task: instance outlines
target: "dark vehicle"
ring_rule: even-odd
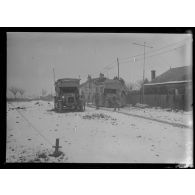
[[[121,84],[121,82],[117,80],[109,80],[107,79],[104,83],[99,86],[99,88],[101,89],[97,90],[99,94],[99,106],[108,107],[112,108],[115,107],[116,102],[118,107],[122,107],[125,106],[126,102],[126,91],[127,91],[123,84]],[[113,101],[113,97],[116,97],[116,101]],[[96,104],[95,102],[92,103]],[[95,98],[94,99],[95,101]]]
[[[80,98],[79,91],[79,89],[80,79],[64,78],[66,79],[60,79],[55,82],[55,89],[56,95],[54,98],[54,106],[55,110],[60,112],[64,110],[72,110],[83,111],[83,104]]]

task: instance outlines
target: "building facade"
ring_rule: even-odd
[[[144,84],[144,103],[153,106],[168,107],[180,109],[187,110],[191,109],[192,101],[192,67],[190,66],[182,66],[184,67],[170,68],[169,70],[162,74],[157,77],[155,77],[155,73],[152,71],[151,77],[152,76],[151,82]]]
[[[95,94],[98,93],[100,98],[99,99],[100,106],[105,106],[107,99],[111,98],[114,95],[118,96],[120,100],[121,105],[125,105],[126,101],[126,94],[127,90],[124,81],[116,79],[109,79],[103,76],[105,75],[100,73],[99,77],[97,78],[91,78],[91,76],[88,76],[87,81],[85,82],[80,85],[80,93],[85,95],[85,97],[88,103],[94,103],[95,99]]]

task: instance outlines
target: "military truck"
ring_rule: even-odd
[[[108,107],[114,107],[113,97],[115,96],[120,107],[122,107],[126,105],[126,93],[127,91],[125,87],[120,81],[116,80],[107,79],[102,83],[98,85],[97,85],[96,89],[96,93],[100,94],[99,95],[99,106]],[[93,103],[95,104],[95,99],[94,97]]]
[[[79,91],[80,79],[66,78],[62,79],[58,79],[55,83],[55,92],[56,94],[54,98],[54,107],[56,111],[61,112],[64,110],[72,110],[83,111],[83,105],[81,100],[80,97]]]
[[[104,98],[103,105],[106,107],[114,107],[113,97],[115,96],[118,104],[119,104],[119,107],[123,107],[126,103],[126,90],[124,86],[125,85],[122,85],[120,81],[116,80],[108,80],[105,82],[104,93]]]

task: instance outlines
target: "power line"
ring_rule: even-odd
[[[173,51],[179,48],[182,48],[180,47],[182,46],[178,47],[168,50],[166,50],[156,54],[156,52],[160,51],[164,49],[178,44],[187,40],[191,40],[188,38],[185,39],[177,42],[176,42],[166,45],[160,48],[155,50],[152,52],[145,52],[145,57],[146,59],[149,58],[166,53]],[[134,61],[136,57],[143,56],[144,56],[144,53],[141,53],[139,54],[124,58],[117,58],[119,59],[121,64],[128,63],[133,59]],[[113,63],[110,63],[104,67],[100,69],[100,70],[93,73],[91,74],[94,75],[95,75],[95,74],[100,72],[104,70],[106,70],[106,72],[107,72],[113,69],[114,68],[115,68],[116,63],[115,59],[114,61],[111,62]],[[143,57],[141,58],[135,60],[138,61],[139,61],[143,59]],[[146,56],[149,54],[153,54],[154,55]],[[181,44],[183,45],[187,44],[185,43]],[[123,61],[124,59],[128,59],[124,61]],[[110,66],[111,65],[113,66]]]
[[[152,55],[147,57],[148,56],[144,57],[147,58],[163,54],[164,53],[168,53],[166,52],[174,50],[181,47],[177,47],[170,50],[167,50],[157,54],[154,54],[152,53],[155,53],[163,49],[167,48],[171,46],[176,45],[187,40],[191,40],[188,38],[185,39],[174,43],[172,43],[167,45],[155,50],[156,51],[150,52],[145,52],[145,54],[152,54],[154,55]],[[130,57],[124,58],[119,58],[121,64],[122,63],[126,63],[130,61],[132,59],[136,60],[135,59],[135,57],[142,56],[144,55],[144,53],[140,53],[142,54],[138,54]],[[108,68],[104,67],[108,70],[106,71],[113,69],[114,67],[114,65]],[[123,59],[128,59],[130,60],[122,61],[120,60]],[[137,61],[141,60],[142,59],[138,59]],[[184,45],[187,43],[182,44]]]
[[[145,74],[145,51],[146,47],[149,48],[154,48],[152,46],[146,45],[146,42],[143,43],[145,44],[132,43],[135,45],[140,46],[144,48],[144,60],[143,73],[143,79],[142,92],[142,103],[144,103],[144,88]]]
[[[148,54],[156,53],[156,52],[171,46],[174,45],[176,45],[180,43],[181,42],[183,42],[187,40],[191,40],[188,38],[185,39],[181,41],[180,41],[170,44],[167,45],[155,50],[152,52],[146,52],[145,54],[147,55]],[[119,60],[128,59],[136,58],[137,57],[145,55],[144,54],[144,53],[142,53],[128,57],[123,58],[119,58]],[[184,44],[186,44],[185,42]]]
[[[184,47],[184,44],[183,46],[177,47],[173,49],[168,50],[155,54],[148,56],[146,56],[146,58],[150,58],[156,56],[161,55],[165,53],[168,53],[177,49]],[[132,60],[130,59],[128,60],[120,62],[123,63],[121,64],[129,62]],[[136,60],[137,61],[143,60],[143,59],[143,57]]]

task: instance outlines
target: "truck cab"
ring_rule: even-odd
[[[55,92],[56,94],[54,98],[54,106],[55,110],[60,112],[64,110],[72,110],[83,111],[83,108],[82,101],[80,101],[79,87],[80,81],[79,79],[67,78],[63,78],[65,79],[58,79],[55,83]]]

